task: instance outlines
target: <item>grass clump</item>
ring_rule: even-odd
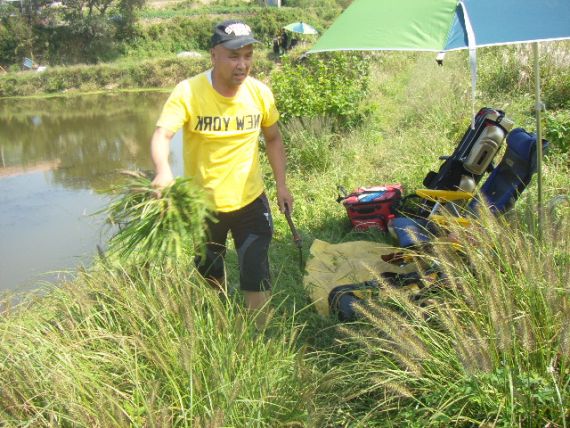
[[[481,56],[479,62],[481,69],[480,90],[487,92],[502,95],[515,92],[533,95],[535,91],[534,57],[531,45],[516,45],[481,49]],[[541,44],[539,51],[539,70],[541,82],[542,98],[548,108],[552,109],[569,108],[570,81],[569,74],[570,69],[569,52],[570,41],[557,41],[555,42]]]
[[[173,265],[186,258],[190,248],[197,254],[203,253],[203,245],[207,237],[205,225],[207,220],[212,219],[212,205],[203,189],[193,184],[192,179],[180,177],[176,178],[173,184],[160,191],[152,187],[150,178],[139,172],[123,172],[130,177],[125,184],[114,187],[111,191],[115,196],[106,209],[109,224],[118,227],[118,231],[109,241],[109,253],[124,263],[140,261],[146,264],[165,265]]]
[[[17,308],[8,308],[0,314],[0,376],[3,385],[0,394],[0,419],[5,426],[16,427],[31,426],[122,427],[280,426],[293,420],[302,425],[307,416],[313,379],[298,357],[295,338],[300,330],[291,317],[274,317],[266,329],[258,331],[252,318],[234,298],[221,299],[216,291],[205,285],[195,270],[175,269],[156,269],[151,276],[146,269],[124,269],[102,265],[90,273],[82,272],[73,283],[62,284],[42,298],[27,297]]]

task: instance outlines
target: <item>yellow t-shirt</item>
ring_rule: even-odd
[[[264,190],[259,159],[259,136],[261,127],[268,127],[276,123],[279,117],[271,90],[263,83],[249,76],[241,85],[235,97],[224,97],[214,89],[206,72],[183,81],[176,86],[164,106],[157,125],[173,132],[183,129],[184,174],[193,178],[200,185],[211,192],[217,210],[224,212],[234,211],[243,207],[258,197]]]

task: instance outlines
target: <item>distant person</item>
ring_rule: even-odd
[[[240,286],[248,309],[258,311],[268,303],[271,285],[268,252],[273,230],[272,219],[267,198],[265,194],[259,157],[259,135],[263,134],[267,156],[272,169],[276,185],[278,206],[282,212],[293,209],[293,198],[286,184],[286,156],[278,124],[279,116],[271,90],[263,83],[249,76],[253,58],[255,39],[249,26],[237,20],[229,20],[216,25],[211,40],[211,53],[212,69],[179,83],[173,91],[164,106],[151,142],[151,153],[156,172],[153,185],[160,189],[172,183],[173,175],[168,161],[171,139],[179,129],[183,128],[184,173],[208,191],[215,205],[217,222],[208,222],[209,240],[205,257],[195,259],[199,272],[213,285],[222,289],[225,283],[224,260],[228,232],[231,231],[238,255],[240,276]],[[263,322],[265,315],[259,314],[256,321]]]
[[[284,54],[289,48],[288,42],[289,44],[289,38],[287,32],[282,30],[281,39],[281,44]]]
[[[277,56],[279,56],[281,53],[280,40],[280,36],[277,36],[273,38],[273,53]]]

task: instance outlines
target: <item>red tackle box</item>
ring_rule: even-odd
[[[359,230],[366,230],[373,228],[383,231],[387,231],[387,221],[394,216],[393,210],[402,196],[403,190],[401,184],[389,184],[380,186],[366,187],[360,187],[353,192],[349,194],[339,197],[338,201],[343,204],[354,229]]]

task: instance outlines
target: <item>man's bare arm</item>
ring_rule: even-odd
[[[152,182],[153,186],[161,189],[171,184],[174,180],[171,168],[169,163],[170,143],[174,135],[173,132],[157,126],[151,140],[151,157],[155,167],[155,172],[156,174]]]
[[[281,212],[285,212],[285,206],[287,206],[291,212],[293,208],[293,198],[289,191],[286,182],[286,155],[282,137],[277,124],[278,123],[266,128],[262,128],[262,130],[266,144],[266,153],[273,172],[276,184],[278,204]]]

